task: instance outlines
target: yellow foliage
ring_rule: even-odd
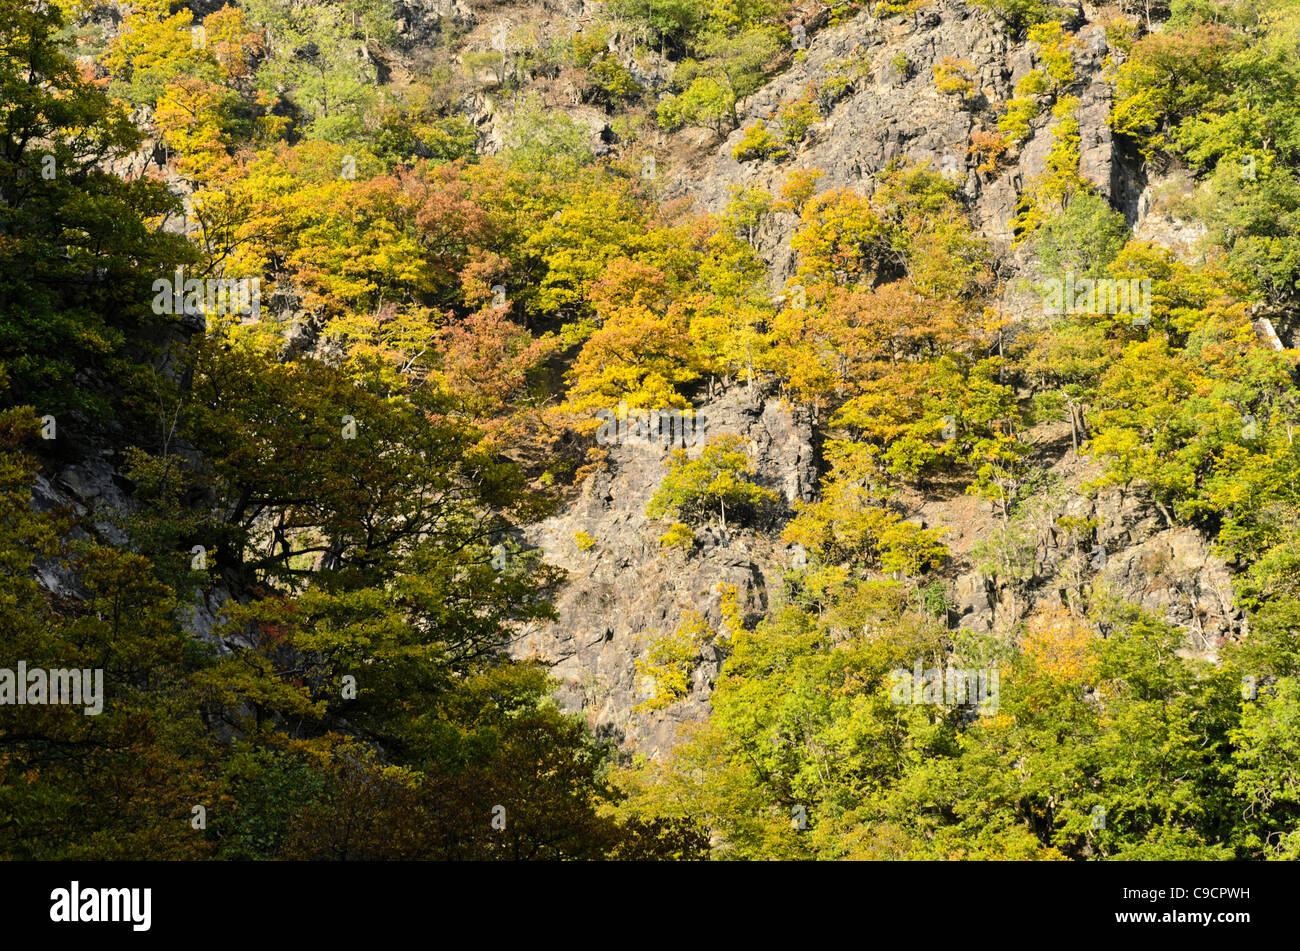
[[[665,709],[690,692],[691,676],[704,644],[714,633],[703,616],[693,610],[683,614],[683,621],[673,633],[659,638],[651,645],[646,658],[638,658],[635,662],[641,692],[647,699],[634,708],[637,712]]]
[[[1021,644],[1022,652],[1035,674],[1060,685],[1086,685],[1093,674],[1097,659],[1094,648],[1097,636],[1085,622],[1075,617],[1063,606],[1057,606],[1037,613],[1030,619],[1027,632]]]
[[[971,97],[975,91],[975,84],[970,75],[972,64],[966,60],[957,60],[946,56],[941,62],[933,66],[934,83],[939,92],[965,99]]]

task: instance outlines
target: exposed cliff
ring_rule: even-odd
[[[820,168],[819,188],[851,187],[870,194],[881,171],[895,158],[928,164],[960,180],[974,220],[994,249],[1005,311],[1012,318],[1038,311],[1042,303],[1024,291],[1029,255],[1013,245],[1011,223],[1026,185],[1042,174],[1053,140],[1050,114],[1041,114],[1016,154],[996,171],[980,170],[971,149],[971,133],[996,129],[997,110],[1028,71],[1042,65],[1031,42],[1014,42],[984,13],[962,2],[923,7],[913,15],[881,19],[867,13],[813,34],[798,61],[742,104],[740,126],[722,139],[698,130],[678,133],[666,150],[679,158],[667,170],[664,198],[690,198],[700,209],[721,214],[735,186],[757,186],[776,194],[790,168]],[[724,649],[711,642],[694,668],[691,693],[664,711],[641,710],[635,665],[655,636],[672,631],[685,610],[700,610],[715,628],[722,622],[717,583],[735,584],[751,620],[769,604],[791,555],[778,540],[779,526],[718,538],[708,534],[687,554],[665,554],[656,541],[664,526],[646,520],[643,511],[666,471],[664,449],[622,445],[583,487],[578,501],[528,534],[548,559],[570,570],[569,585],[558,601],[559,621],[521,632],[515,654],[545,658],[564,682],[561,702],[586,712],[594,727],[645,753],[671,746],[679,723],[703,718]],[[929,528],[944,528],[953,559],[946,574],[949,625],[1008,637],[1036,604],[1062,603],[1070,591],[1110,592],[1186,628],[1189,651],[1208,656],[1243,627],[1228,568],[1196,530],[1178,525],[1140,493],[1088,489],[1102,467],[1071,450],[1069,426],[1041,425],[1029,433],[1045,488],[1010,529],[993,507],[954,490],[910,493],[897,502],[902,515]],[[1104,26],[1078,7],[1074,78],[1061,93],[1079,97],[1080,171],[1130,221],[1138,236],[1192,256],[1197,230],[1165,212],[1137,157],[1123,149],[1108,126],[1112,93],[1107,64],[1122,56],[1108,44]],[[821,462],[811,428],[795,422],[799,410],[774,396],[758,400],[739,387],[697,408],[709,421],[709,433],[738,432],[754,444],[761,480],[780,490],[786,502],[813,497]],[[732,154],[750,122],[765,120],[832,75],[853,77],[792,158],[782,161],[738,161]],[[774,290],[795,272],[790,240],[798,222],[796,214],[777,212],[767,215],[753,242],[768,262]],[[968,62],[978,93],[961,103],[935,89],[933,67],[947,59]],[[978,545],[995,535],[1014,564],[1000,566]],[[1186,184],[1174,172],[1157,183],[1165,194]],[[593,548],[581,552],[573,539],[578,531],[597,539]]]

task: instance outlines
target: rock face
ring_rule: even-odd
[[[1244,632],[1241,610],[1232,605],[1234,595],[1231,577],[1223,562],[1212,554],[1204,538],[1191,528],[1175,527],[1163,531],[1110,559],[1101,577],[1127,600],[1188,630],[1188,651],[1212,658],[1227,639]]]
[[[1154,177],[1140,193],[1137,205],[1133,237],[1139,240],[1151,241],[1169,249],[1185,261],[1193,261],[1199,256],[1198,245],[1207,232],[1204,224],[1180,218],[1177,205],[1194,191],[1192,176],[1186,170],[1175,168]]]
[[[466,31],[472,28],[477,22],[475,15],[469,4],[459,0],[399,0],[395,10],[398,35],[411,45],[426,45],[447,32],[455,30]]]
[[[668,187],[668,195],[692,195],[704,210],[722,212],[732,185],[761,186],[776,195],[789,168],[819,168],[825,173],[818,188],[854,187],[869,193],[879,172],[896,159],[928,164],[961,182],[980,231],[998,247],[1009,245],[1019,192],[1042,171],[1053,142],[1050,109],[1039,116],[1018,155],[996,174],[977,171],[979,161],[970,152],[972,132],[996,132],[997,104],[1012,97],[1015,84],[1032,69],[1041,67],[1030,44],[1013,44],[983,12],[964,3],[942,2],[908,17],[877,19],[867,14],[812,36],[803,59],[743,103],[740,127],[719,144],[702,167],[686,167]],[[1110,50],[1101,24],[1080,29],[1074,80],[1061,93],[1079,97],[1080,172],[1133,221],[1142,187],[1138,163],[1120,150],[1108,127],[1111,90],[1101,71]],[[787,163],[736,161],[731,153],[752,122],[772,119],[783,104],[797,100],[812,85],[822,86],[832,76],[853,78],[848,90]],[[794,271],[787,243],[796,218],[778,215],[762,237],[761,249],[772,261],[775,284]],[[932,68],[947,59],[966,62],[978,92],[964,102],[936,90]]]
[[[696,610],[716,629],[721,620],[719,584],[735,585],[741,611],[754,618],[768,608],[767,581],[784,557],[762,533],[731,528],[724,534],[715,527],[699,531],[691,552],[662,548],[658,540],[668,525],[645,518],[645,508],[668,470],[669,446],[631,443],[612,447],[608,468],[589,478],[576,502],[564,513],[531,527],[526,537],[545,552],[547,560],[568,570],[569,581],[556,603],[560,621],[522,630],[512,649],[517,657],[543,657],[563,684],[558,699],[570,709],[584,709],[595,729],[651,754],[672,744],[680,724],[706,715],[708,694],[724,656],[715,645],[706,646],[704,659],[695,669],[691,693],[663,712],[633,712],[646,698],[637,681],[635,659],[644,655],[657,635],[673,633],[685,611]],[[811,498],[817,476],[811,426],[776,400],[738,388],[698,408],[703,418],[699,445],[720,434],[736,434],[746,439],[757,470],[756,481],[779,494],[785,506]],[[588,551],[580,550],[574,536],[580,530],[595,538]]]
[[[1011,249],[1011,224],[1021,192],[1043,171],[1054,140],[1050,110],[1039,116],[1018,152],[991,174],[970,155],[971,133],[996,130],[997,107],[1038,62],[1031,44],[1011,42],[984,13],[966,4],[941,0],[911,16],[881,20],[865,14],[813,34],[795,64],[741,105],[741,126],[720,142],[694,130],[678,133],[676,154],[688,158],[669,173],[662,197],[693,199],[699,211],[722,213],[735,186],[758,186],[776,195],[791,168],[818,168],[824,173],[817,189],[851,187],[870,194],[878,174],[895,158],[927,163],[959,180],[978,227],[994,248],[1007,291],[1002,308],[1015,317],[1040,303],[1017,282],[1026,255]],[[665,526],[645,519],[645,507],[668,469],[666,449],[629,445],[615,448],[605,470],[589,478],[575,504],[527,533],[550,561],[569,570],[569,583],[557,600],[558,622],[522,630],[512,651],[518,656],[544,658],[563,684],[559,699],[571,709],[584,710],[596,730],[650,756],[672,745],[682,724],[707,716],[709,691],[725,657],[725,645],[708,644],[687,696],[662,712],[641,712],[636,663],[657,635],[673,632],[686,610],[699,611],[715,629],[721,619],[718,583],[736,585],[742,610],[752,620],[764,612],[789,561],[774,531],[699,534],[692,552],[664,554],[657,541]],[[1068,429],[1045,424],[1030,434],[1052,486],[1020,528],[1020,540],[991,547],[1005,527],[996,511],[969,496],[902,500],[907,518],[950,530],[949,625],[1007,637],[1032,609],[1106,591],[1185,628],[1188,651],[1212,658],[1225,639],[1244,633],[1228,569],[1196,531],[1176,525],[1140,495],[1114,488],[1090,490],[1102,467],[1071,452]],[[1100,24],[1086,24],[1082,7],[1069,6],[1078,29],[1074,79],[1060,94],[1078,97],[1080,171],[1135,227],[1135,235],[1192,255],[1199,233],[1165,211],[1164,194],[1186,194],[1187,183],[1175,171],[1149,184],[1138,158],[1125,152],[1108,127],[1112,88],[1102,73],[1106,58],[1117,59]],[[731,431],[750,439],[760,476],[788,502],[813,497],[820,461],[811,427],[779,402],[736,391],[703,406],[709,436]],[[780,108],[836,74],[852,80],[789,161],[740,161],[731,156],[747,125],[774,118]],[[789,240],[799,222],[793,213],[769,214],[753,242],[768,263],[774,289],[795,271]],[[932,68],[946,58],[967,62],[978,93],[962,102],[935,89]],[[997,565],[999,557],[1018,560],[1015,580]],[[595,538],[594,546],[582,552],[573,537],[581,531]]]
[[[1053,460],[1046,470],[1053,486],[1036,499],[1024,526],[1025,532],[1012,556],[1022,563],[1023,581],[1015,585],[997,572],[987,544],[1000,528],[998,515],[986,508],[982,511],[969,500],[927,502],[913,513],[932,526],[952,527],[946,539],[953,557],[952,608],[948,621],[959,627],[989,634],[1006,635],[1031,608],[1065,604],[1071,596],[1110,594],[1188,630],[1187,650],[1211,659],[1227,639],[1244,633],[1241,611],[1233,605],[1232,579],[1225,563],[1211,552],[1206,540],[1192,528],[1174,525],[1143,496],[1113,486],[1090,492],[1087,485],[1101,476],[1103,467],[1085,457],[1076,459],[1063,440],[1051,442]],[[1033,435],[1042,439],[1060,435],[1043,426]]]

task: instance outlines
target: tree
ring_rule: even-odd
[[[1094,398],[1096,381],[1103,373],[1113,350],[1107,346],[1104,331],[1099,327],[1083,325],[1073,321],[1064,320],[1047,329],[1024,357],[1022,364],[1041,392],[1038,407],[1045,412],[1058,412],[1063,407],[1070,424],[1072,447],[1077,455],[1081,443],[1089,434],[1088,409]]]
[[[710,440],[697,459],[691,459],[689,450],[676,451],[668,474],[653,497],[646,511],[647,517],[656,519],[668,516],[699,522],[707,513],[716,508],[722,530],[726,530],[728,505],[732,511],[733,522],[751,520],[760,514],[765,507],[776,503],[779,497],[774,492],[748,480],[755,470],[742,438],[734,435],[722,435]]]
[[[791,240],[791,246],[799,255],[798,275],[844,283],[849,280],[857,282],[870,280],[884,261],[884,228],[868,200],[845,188],[817,195],[805,204],[801,216],[801,228]]]
[[[112,105],[104,93],[83,79],[58,35],[64,23],[57,5],[5,0],[0,5],[0,146],[0,236],[0,336],[0,365],[9,379],[8,405],[39,402],[43,414],[70,410],[107,412],[107,390],[129,384],[151,348],[160,348],[177,318],[150,313],[150,284],[190,258],[181,237],[163,232],[156,222],[177,211],[177,202],[162,183],[144,178],[126,181],[104,170],[110,161],[137,149],[143,138],[123,108]]]
[[[734,91],[730,86],[714,77],[706,75],[695,78],[680,94],[663,99],[657,107],[657,114],[660,124],[670,131],[685,125],[697,125],[712,129],[720,136],[736,125],[736,99]]]
[[[670,303],[668,275],[649,265],[624,259],[612,263],[592,292],[596,313],[602,324],[583,347],[568,375],[572,383],[568,400],[575,409],[608,408],[626,399],[630,406],[650,408],[685,407],[690,405],[678,387],[698,378],[681,309]]]
[[[1000,24],[1016,39],[1023,37],[1032,26],[1046,22],[1056,15],[1060,9],[1052,6],[1048,0],[977,0],[978,5],[989,11]]]
[[[55,684],[47,683],[37,705],[15,706],[13,665],[6,671],[8,696],[0,711],[0,825],[6,830],[0,850],[7,859],[52,859],[205,858],[211,845],[188,827],[193,803],[215,803],[219,790],[208,765],[214,752],[188,678],[203,651],[187,643],[175,626],[176,599],[144,557],[94,541],[67,511],[38,511],[31,488],[40,469],[31,450],[40,424],[29,408],[0,410],[0,619],[12,657],[24,659],[29,670],[76,670],[81,691],[58,703]],[[37,581],[38,569],[76,576],[82,597],[74,608]],[[15,689],[28,693],[30,678]]]
[[[755,243],[757,234],[764,218],[772,211],[772,195],[763,188],[732,185],[729,189],[729,199],[725,212],[725,222],[740,233],[752,247]]]
[[[863,569],[904,573],[914,578],[942,565],[948,559],[948,550],[940,540],[945,529],[924,529],[886,507],[875,504],[870,492],[850,477],[846,469],[837,467],[821,501],[799,505],[797,517],[788,524],[782,538],[787,542],[802,545],[822,563],[848,567],[852,571]]]
[[[1035,249],[1042,271],[1057,276],[1072,270],[1078,277],[1100,278],[1127,241],[1129,229],[1122,214],[1114,210],[1104,198],[1091,190],[1076,192],[1061,213],[1049,219],[1034,235]]]
[[[252,19],[266,30],[270,54],[258,69],[258,82],[263,90],[273,93],[283,88],[307,115],[313,137],[339,142],[363,136],[380,99],[377,72],[369,44],[391,42],[397,34],[391,10],[379,0],[334,0],[329,4],[303,7],[284,0],[248,0],[244,5]]]

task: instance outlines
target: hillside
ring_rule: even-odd
[[[1300,532],[1296,307],[1300,297],[1300,6],[1293,0],[1103,5],[1037,0],[499,2],[375,0],[88,3],[0,0],[5,125],[0,131],[0,620],[11,633],[0,669],[0,854],[7,858],[442,859],[1293,859],[1300,855]],[[23,670],[77,671],[78,700],[100,676],[99,713],[15,678]]]

